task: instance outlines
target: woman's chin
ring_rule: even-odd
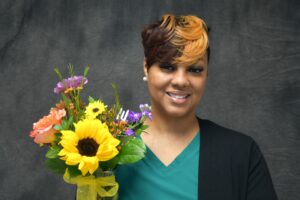
[[[183,108],[167,108],[169,109],[165,109],[165,114],[171,118],[183,118],[189,116],[192,112],[193,114],[192,110]]]

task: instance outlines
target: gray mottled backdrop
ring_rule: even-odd
[[[300,178],[300,20],[300,8],[298,0],[228,0],[224,1],[194,0],[165,1],[159,0],[146,1],[138,0],[132,1],[124,0],[89,1],[69,0],[0,0],[0,86],[1,90],[0,107],[0,200],[74,199],[75,188],[65,183],[60,176],[50,172],[43,166],[45,150],[34,144],[28,136],[34,122],[48,113],[50,107],[58,101],[59,97],[51,92],[58,79],[52,69],[57,65],[65,75],[68,63],[74,64],[77,73],[81,73],[85,65],[90,65],[89,83],[84,93],[104,99],[108,104],[113,103],[113,94],[110,84],[113,82],[119,85],[121,99],[125,107],[136,109],[139,103],[150,101],[142,77],[142,67],[143,55],[140,37],[140,31],[144,25],[154,21],[164,13],[193,14],[203,17],[211,28],[211,44],[212,52],[207,89],[198,111],[200,116],[252,136],[259,144],[267,160],[278,196],[283,200],[300,200]]]

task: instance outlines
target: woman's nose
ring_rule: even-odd
[[[182,87],[186,87],[190,84],[189,83],[188,77],[185,71],[181,70],[176,70],[173,75],[172,80],[172,82],[171,82],[173,86]]]

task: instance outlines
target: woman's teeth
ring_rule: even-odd
[[[167,93],[168,95],[174,98],[179,99],[184,99],[188,97],[190,95],[176,95],[171,93]]]

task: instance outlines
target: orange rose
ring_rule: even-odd
[[[60,125],[61,123],[62,118],[66,115],[66,111],[63,109],[51,109],[50,114],[46,116],[45,116],[37,122],[33,124],[33,129],[30,133],[30,137],[34,138],[34,142],[39,143],[37,144],[50,143],[55,139],[55,133],[58,131],[53,128],[54,125]]]

